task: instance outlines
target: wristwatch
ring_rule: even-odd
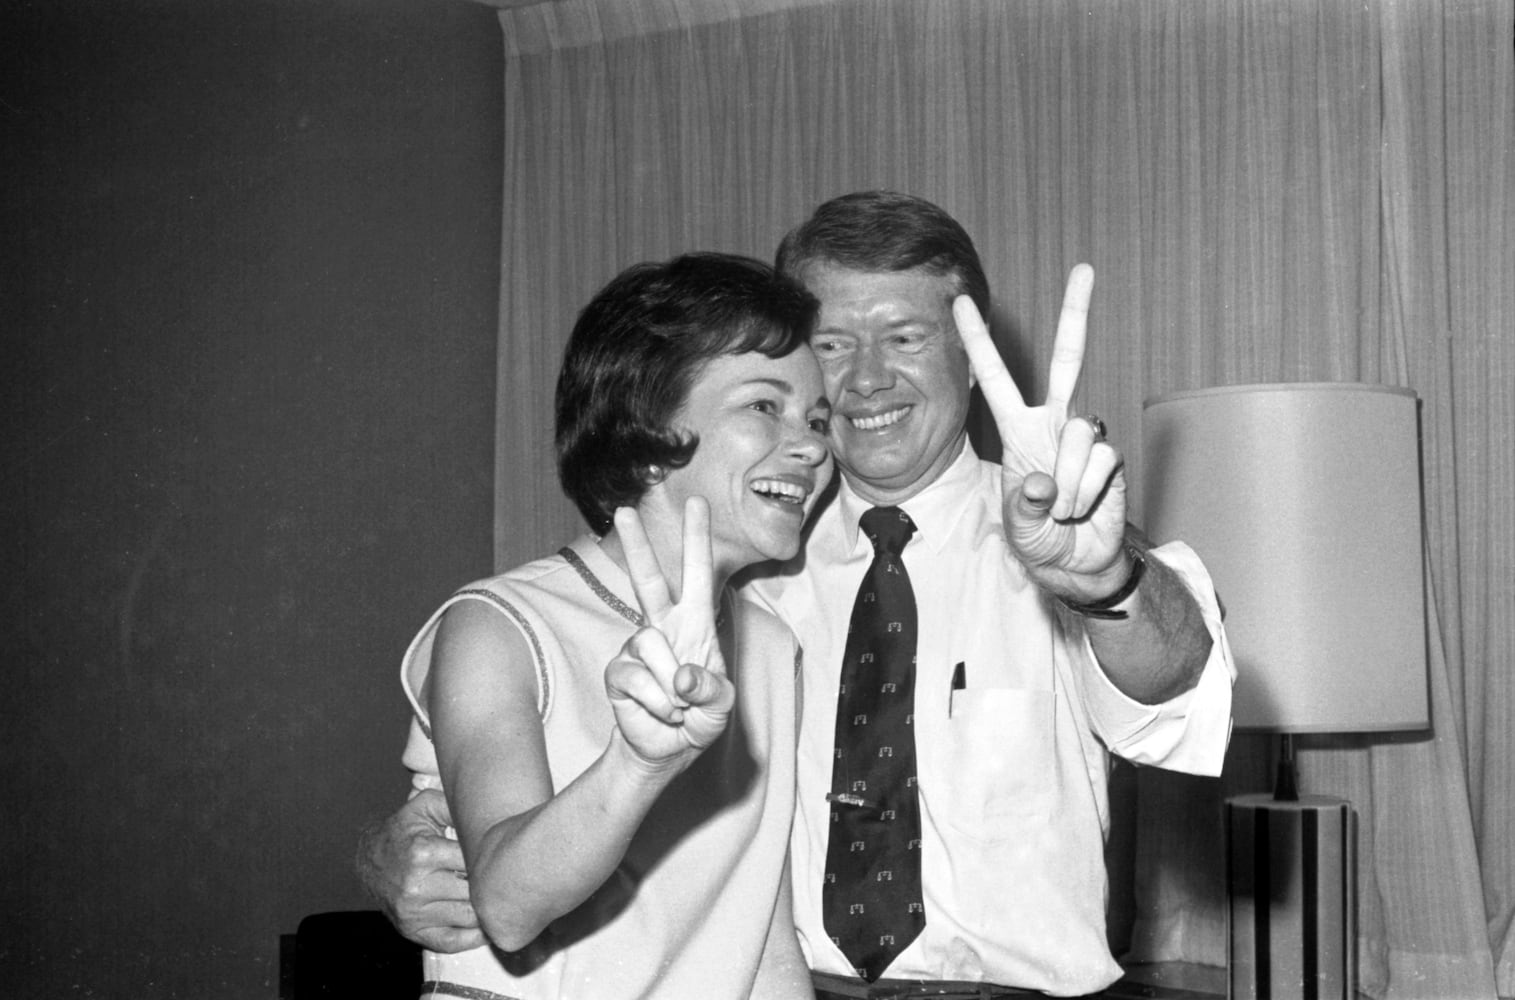
[[[1068,608],[1080,616],[1104,620],[1123,620],[1129,618],[1128,611],[1115,609],[1136,591],[1145,573],[1146,561],[1142,551],[1129,541],[1123,541],[1123,547],[1131,560],[1131,571],[1125,583],[1113,593],[1102,599],[1088,603],[1062,602]]]

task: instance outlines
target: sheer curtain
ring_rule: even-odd
[[[1225,0],[806,2],[802,0],[563,0],[500,11],[506,49],[505,242],[502,262],[496,563],[505,568],[540,554],[581,529],[554,482],[550,399],[561,348],[579,306],[624,264],[700,247],[769,257],[780,235],[822,199],[850,190],[885,186],[924,195],[952,212],[976,238],[995,288],[995,332],[1026,393],[1039,398],[1063,279],[1074,262],[1091,261],[1098,276],[1081,405],[1107,419],[1140,494],[1140,407],[1148,395],[1238,382],[1368,380],[1416,388],[1422,409],[1434,735],[1387,741],[1312,738],[1299,750],[1304,788],[1351,799],[1360,812],[1362,984],[1377,997],[1467,997],[1515,994],[1515,753],[1515,506],[1515,9],[1505,0]],[[1218,808],[1225,793],[1266,787],[1264,746],[1238,736],[1222,781],[1140,774],[1133,956],[1223,964],[1224,914]]]

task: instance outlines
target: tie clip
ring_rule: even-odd
[[[825,797],[828,802],[838,803],[858,807],[876,809],[880,808],[878,804],[849,793],[828,793]]]

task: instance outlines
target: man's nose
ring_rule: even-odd
[[[850,390],[860,395],[866,396],[890,386],[893,380],[893,375],[889,368],[883,352],[875,345],[864,345],[854,352],[852,362],[847,371],[843,388]]]

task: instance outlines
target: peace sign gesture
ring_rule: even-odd
[[[618,726],[629,745],[649,764],[685,767],[724,731],[736,697],[720,651],[715,618],[715,591],[707,506],[703,498],[691,497],[686,504],[683,523],[683,559],[680,594],[676,602],[635,508],[618,508],[614,517],[632,585],[646,623],[626,643],[605,670],[606,689]]]
[[[1039,585],[1072,602],[1102,599],[1120,586],[1125,572],[1120,554],[1126,515],[1126,484],[1121,453],[1103,440],[1103,428],[1090,418],[1068,418],[1069,403],[1081,374],[1094,270],[1082,263],[1071,272],[1057,328],[1049,372],[1046,403],[1029,407],[1012,380],[974,303],[966,296],[959,296],[953,304],[954,317],[977,381],[992,412],[1003,446],[1003,510],[1006,533],[1018,558]]]

